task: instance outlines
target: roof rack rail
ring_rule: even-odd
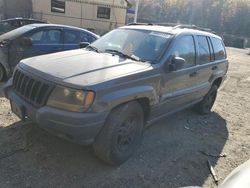
[[[130,23],[126,24],[129,26],[136,25],[151,25],[151,26],[155,25],[158,26],[156,25],[161,26],[166,26],[173,27],[173,29],[193,29],[203,31],[209,32],[215,34],[216,34],[216,32],[212,30],[212,29],[199,27],[195,25],[182,24],[174,23]]]
[[[176,23],[172,23],[167,22],[163,23],[155,23],[155,25],[164,26],[174,27],[178,24]]]
[[[216,33],[216,32],[212,30],[213,29],[199,27],[195,25],[180,24],[178,25],[177,25],[172,29],[184,29],[185,28],[190,29],[194,29],[208,32],[215,33]]]
[[[137,23],[134,22],[126,24],[129,26],[138,25],[155,25],[152,23]]]

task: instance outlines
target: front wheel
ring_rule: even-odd
[[[102,130],[97,137],[93,145],[94,150],[97,156],[102,160],[110,164],[114,165],[118,165],[128,160],[135,151],[140,144],[142,137],[143,130],[144,124],[144,118],[143,111],[140,104],[135,101],[121,105],[113,110],[107,119],[104,126]]]
[[[197,112],[203,115],[210,113],[214,103],[216,99],[217,93],[218,88],[217,87],[216,85],[212,85],[211,89],[209,91],[206,95],[201,102],[196,105],[195,108]]]

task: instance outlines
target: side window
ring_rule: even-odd
[[[34,33],[29,36],[27,36],[31,39],[33,44],[60,44],[61,42],[61,34],[62,34],[61,30],[53,29],[49,30],[42,30]]]
[[[34,43],[38,43],[41,42],[44,31],[41,31],[37,32],[30,36],[29,38],[32,39],[33,44]]]
[[[89,42],[91,43],[95,41],[96,39],[96,38],[90,35],[89,36]]]
[[[197,36],[198,48],[199,48],[198,63],[201,64],[209,63],[210,61],[210,51],[208,43],[206,36]]]
[[[187,68],[195,65],[195,46],[193,37],[191,35],[189,36],[183,36],[177,39],[177,40],[175,44],[173,49],[172,50],[172,55],[177,56],[175,57],[180,57],[186,60],[186,65],[185,63],[184,68]]]
[[[60,44],[61,42],[61,33],[63,33],[59,30],[47,30],[47,37],[48,35],[47,40],[47,42],[50,44]]]
[[[86,32],[82,32],[81,35],[81,42],[89,42],[90,43],[88,34]]]
[[[19,21],[13,20],[15,21],[12,21],[11,20],[10,25],[14,27],[19,27],[21,25],[17,22]]]
[[[80,44],[80,33],[79,31],[71,30],[65,30],[64,41],[65,44]]]
[[[212,37],[211,39],[214,51],[215,59],[216,60],[221,60],[226,58],[226,53],[224,45],[220,39],[214,38]]]
[[[215,61],[214,52],[212,44],[210,37],[207,37],[208,43],[209,43],[210,53],[210,57],[211,61]]]
[[[81,42],[87,42],[91,43],[95,41],[96,39],[96,38],[89,34],[85,32],[82,32],[81,35]]]

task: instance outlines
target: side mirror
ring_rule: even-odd
[[[182,68],[186,62],[186,60],[180,57],[173,57],[169,66],[169,70],[172,71],[176,71]]]
[[[20,40],[22,46],[26,48],[28,48],[32,47],[32,40],[31,39],[27,37],[25,37],[21,38],[21,42]]]
[[[85,48],[91,44],[88,42],[81,42],[80,44],[80,48]]]

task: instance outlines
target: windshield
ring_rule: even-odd
[[[34,27],[35,26],[27,25],[22,27],[21,27],[17,29],[15,29],[7,33],[0,35],[0,41],[9,40],[15,39],[16,38],[22,35],[28,31],[32,30]]]
[[[156,60],[161,54],[161,53],[166,46],[170,40],[171,35],[166,33],[159,32],[153,31],[138,30],[128,29],[117,29],[110,32],[102,37],[90,45],[96,48],[100,53],[108,52],[106,53],[118,51],[122,53],[119,54],[125,54],[136,59],[137,57],[141,61],[147,61],[152,62]]]

